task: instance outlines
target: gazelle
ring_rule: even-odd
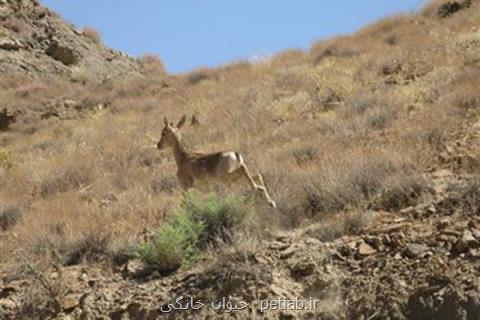
[[[246,179],[252,188],[256,191],[261,192],[271,206],[275,208],[276,204],[270,196],[265,186],[262,175],[258,174],[252,177],[244,162],[242,155],[234,151],[229,151],[209,153],[193,153],[186,150],[182,142],[180,131],[186,120],[185,114],[175,127],[173,123],[169,123],[166,117],[164,119],[164,127],[159,141],[156,146],[160,150],[170,147],[172,148],[176,163],[178,168],[177,175],[181,187],[186,190],[192,187],[195,180],[203,180],[217,178],[223,181],[232,180],[240,176]],[[255,182],[254,177],[259,180],[259,184]]]

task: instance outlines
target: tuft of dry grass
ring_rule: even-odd
[[[138,60],[140,64],[148,73],[165,74],[165,70],[164,65],[159,56],[154,54],[152,54],[146,53],[148,54],[144,54],[138,58]]]
[[[33,82],[25,84],[23,84],[19,86],[14,89],[14,94],[20,97],[26,98],[31,97],[31,96],[47,90],[47,85],[42,82],[37,81],[33,81]]]
[[[94,42],[94,43],[99,44],[101,43],[101,37],[99,32],[94,28],[93,27],[87,26],[82,29],[82,35]]]
[[[11,228],[15,226],[19,221],[21,217],[21,211],[19,207],[11,205],[6,205],[8,206],[1,206],[0,209],[0,230],[2,231],[6,231]]]

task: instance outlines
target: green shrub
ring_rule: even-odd
[[[140,245],[139,252],[142,258],[148,263],[157,267],[160,272],[166,273],[174,271],[183,265],[187,265],[197,258],[200,250],[213,243],[218,239],[227,242],[231,240],[232,232],[245,221],[246,210],[241,201],[231,196],[223,199],[213,192],[205,195],[198,192],[193,191],[184,193],[178,209],[169,222],[161,226],[151,242]]]
[[[202,226],[202,231],[200,234],[198,246],[204,247],[218,239],[227,242],[231,240],[231,231],[237,226],[241,226],[245,218],[246,214],[245,208],[239,200],[233,196],[229,196],[222,200],[217,194],[213,192],[203,196],[195,192],[185,193],[180,206],[180,209],[183,214],[192,217],[194,221]]]

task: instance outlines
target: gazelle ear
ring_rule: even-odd
[[[168,121],[166,115],[164,118],[164,125],[167,126],[168,126]]]
[[[179,129],[185,124],[186,120],[186,115],[184,115],[178,123],[177,126],[178,130]]]

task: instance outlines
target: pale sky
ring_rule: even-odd
[[[42,3],[58,13],[78,27],[91,26],[100,32],[103,43],[110,47],[121,50],[133,56],[138,56],[144,53],[153,53],[159,55],[169,72],[175,73],[188,71],[201,66],[215,66],[237,60],[272,54],[290,48],[306,49],[316,40],[352,32],[367,24],[389,15],[412,12],[423,4],[423,0],[343,0],[331,1],[309,0],[251,0],[237,1],[215,0],[139,0],[135,1],[113,0],[85,0],[77,1],[55,0],[41,0]]]

